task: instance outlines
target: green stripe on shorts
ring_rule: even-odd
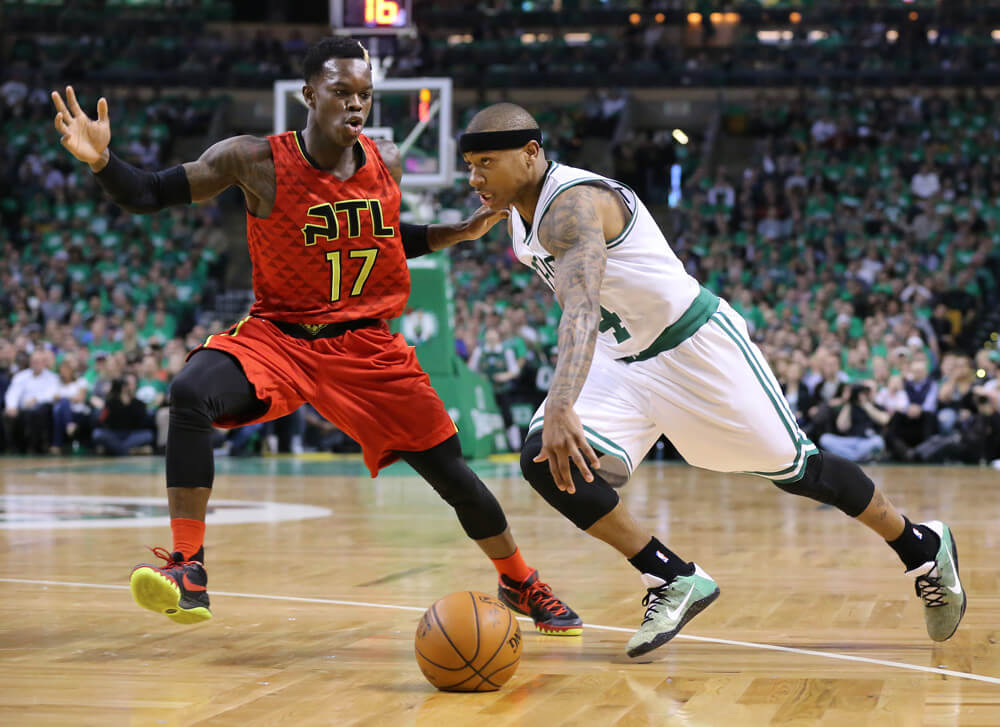
[[[584,425],[585,437],[591,446],[603,452],[621,459],[631,473],[633,469],[632,461],[626,450],[621,446],[616,444],[606,437],[600,434],[588,426]],[[544,416],[531,422],[526,438],[543,428],[544,422]]]
[[[753,351],[751,342],[743,336],[731,321],[720,313],[718,315],[721,321],[738,340],[738,343],[742,342],[742,349],[748,358],[758,377],[769,391],[775,395],[778,404],[786,416],[785,421],[790,423],[792,428],[801,434],[792,411],[779,387],[766,373],[764,367],[768,364],[758,361]]]
[[[769,479],[780,478],[776,481],[795,481],[801,478],[806,463],[807,451],[816,449],[809,440],[800,437],[798,427],[791,415],[783,396],[780,392],[776,396],[767,377],[754,357],[739,331],[719,313],[715,313],[710,320],[714,321],[720,328],[737,346],[779,417],[789,436],[796,451],[796,455],[792,465],[776,472],[749,472]]]

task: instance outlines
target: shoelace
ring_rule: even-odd
[[[648,589],[646,594],[642,600],[642,604],[646,609],[642,623],[644,624],[652,619],[657,613],[657,608],[666,600],[669,583],[658,587]]]
[[[533,603],[555,615],[562,615],[568,613],[566,606],[556,597],[552,593],[551,587],[541,581],[537,581],[527,588],[526,596],[529,603]]]
[[[146,547],[156,556],[166,561],[166,564],[161,568],[168,569],[176,567],[182,567],[182,562],[174,560],[172,553],[161,547]]]
[[[928,574],[916,577],[915,584],[917,594],[925,603],[928,608],[932,608],[941,607],[947,605],[945,589],[941,584],[940,575],[936,576]]]

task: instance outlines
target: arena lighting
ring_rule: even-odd
[[[672,132],[672,136],[676,141],[682,145],[686,145],[689,141],[689,138],[685,132],[681,129],[675,128]]]
[[[802,19],[802,14],[796,11],[792,11],[789,16],[790,23],[796,24],[800,23]]]
[[[573,33],[565,33],[563,37],[567,45],[582,45],[590,42],[592,38],[592,34],[588,32],[575,32]]]
[[[913,21],[917,20],[919,16],[917,12],[915,11],[911,11],[908,16],[909,20]]]
[[[671,208],[676,208],[681,201],[682,197],[682,169],[681,165],[676,163],[671,165],[670,170],[670,191],[668,195],[668,203]]]
[[[982,379],[986,377],[986,371],[981,368],[976,370],[976,377]]]
[[[656,22],[661,24],[665,22],[665,17],[664,13],[657,13],[655,16],[655,20]]]
[[[735,24],[739,23],[740,19],[739,13],[733,12],[727,12],[723,14],[723,18],[724,22],[731,24]]]
[[[629,16],[629,22],[633,25],[638,25],[641,20],[641,16],[637,13],[631,13]]]
[[[687,15],[687,22],[691,25],[700,25],[702,21],[702,15],[697,12],[692,12]]]
[[[895,29],[891,29],[886,32],[885,36],[889,43],[894,43],[898,40],[899,34]]]
[[[993,29],[991,32],[991,36],[992,40],[996,42],[1000,42],[1000,29]]]
[[[761,30],[757,31],[757,38],[760,43],[773,45],[793,40],[793,32],[790,30],[767,29],[769,30]]]
[[[939,36],[939,32],[935,29],[929,29],[926,34],[928,41],[932,43],[937,41]]]
[[[430,118],[431,90],[424,88],[419,91],[418,118],[420,122],[427,122]]]
[[[724,18],[722,12],[712,12],[709,16],[710,21],[714,24],[719,24],[723,22]]]

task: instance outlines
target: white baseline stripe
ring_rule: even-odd
[[[1000,678],[934,667],[929,667],[858,656],[761,643],[679,634],[675,638],[700,642],[813,656],[823,658],[863,663],[1000,685]],[[217,591],[212,590],[212,594],[221,596],[331,605],[364,607],[417,612],[424,612],[426,608],[400,605],[303,597]],[[0,578],[0,582],[34,585],[75,587],[120,590],[127,590],[129,586],[104,584],[9,578]],[[632,634],[635,629],[585,623],[585,628],[589,629]],[[518,620],[529,624],[533,623],[530,618],[517,616]]]

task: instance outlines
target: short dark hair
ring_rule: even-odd
[[[370,65],[369,53],[360,42],[347,36],[335,36],[321,39],[308,48],[303,60],[303,73],[304,79],[307,83],[322,72],[323,65],[329,58],[355,58],[364,60]]]

